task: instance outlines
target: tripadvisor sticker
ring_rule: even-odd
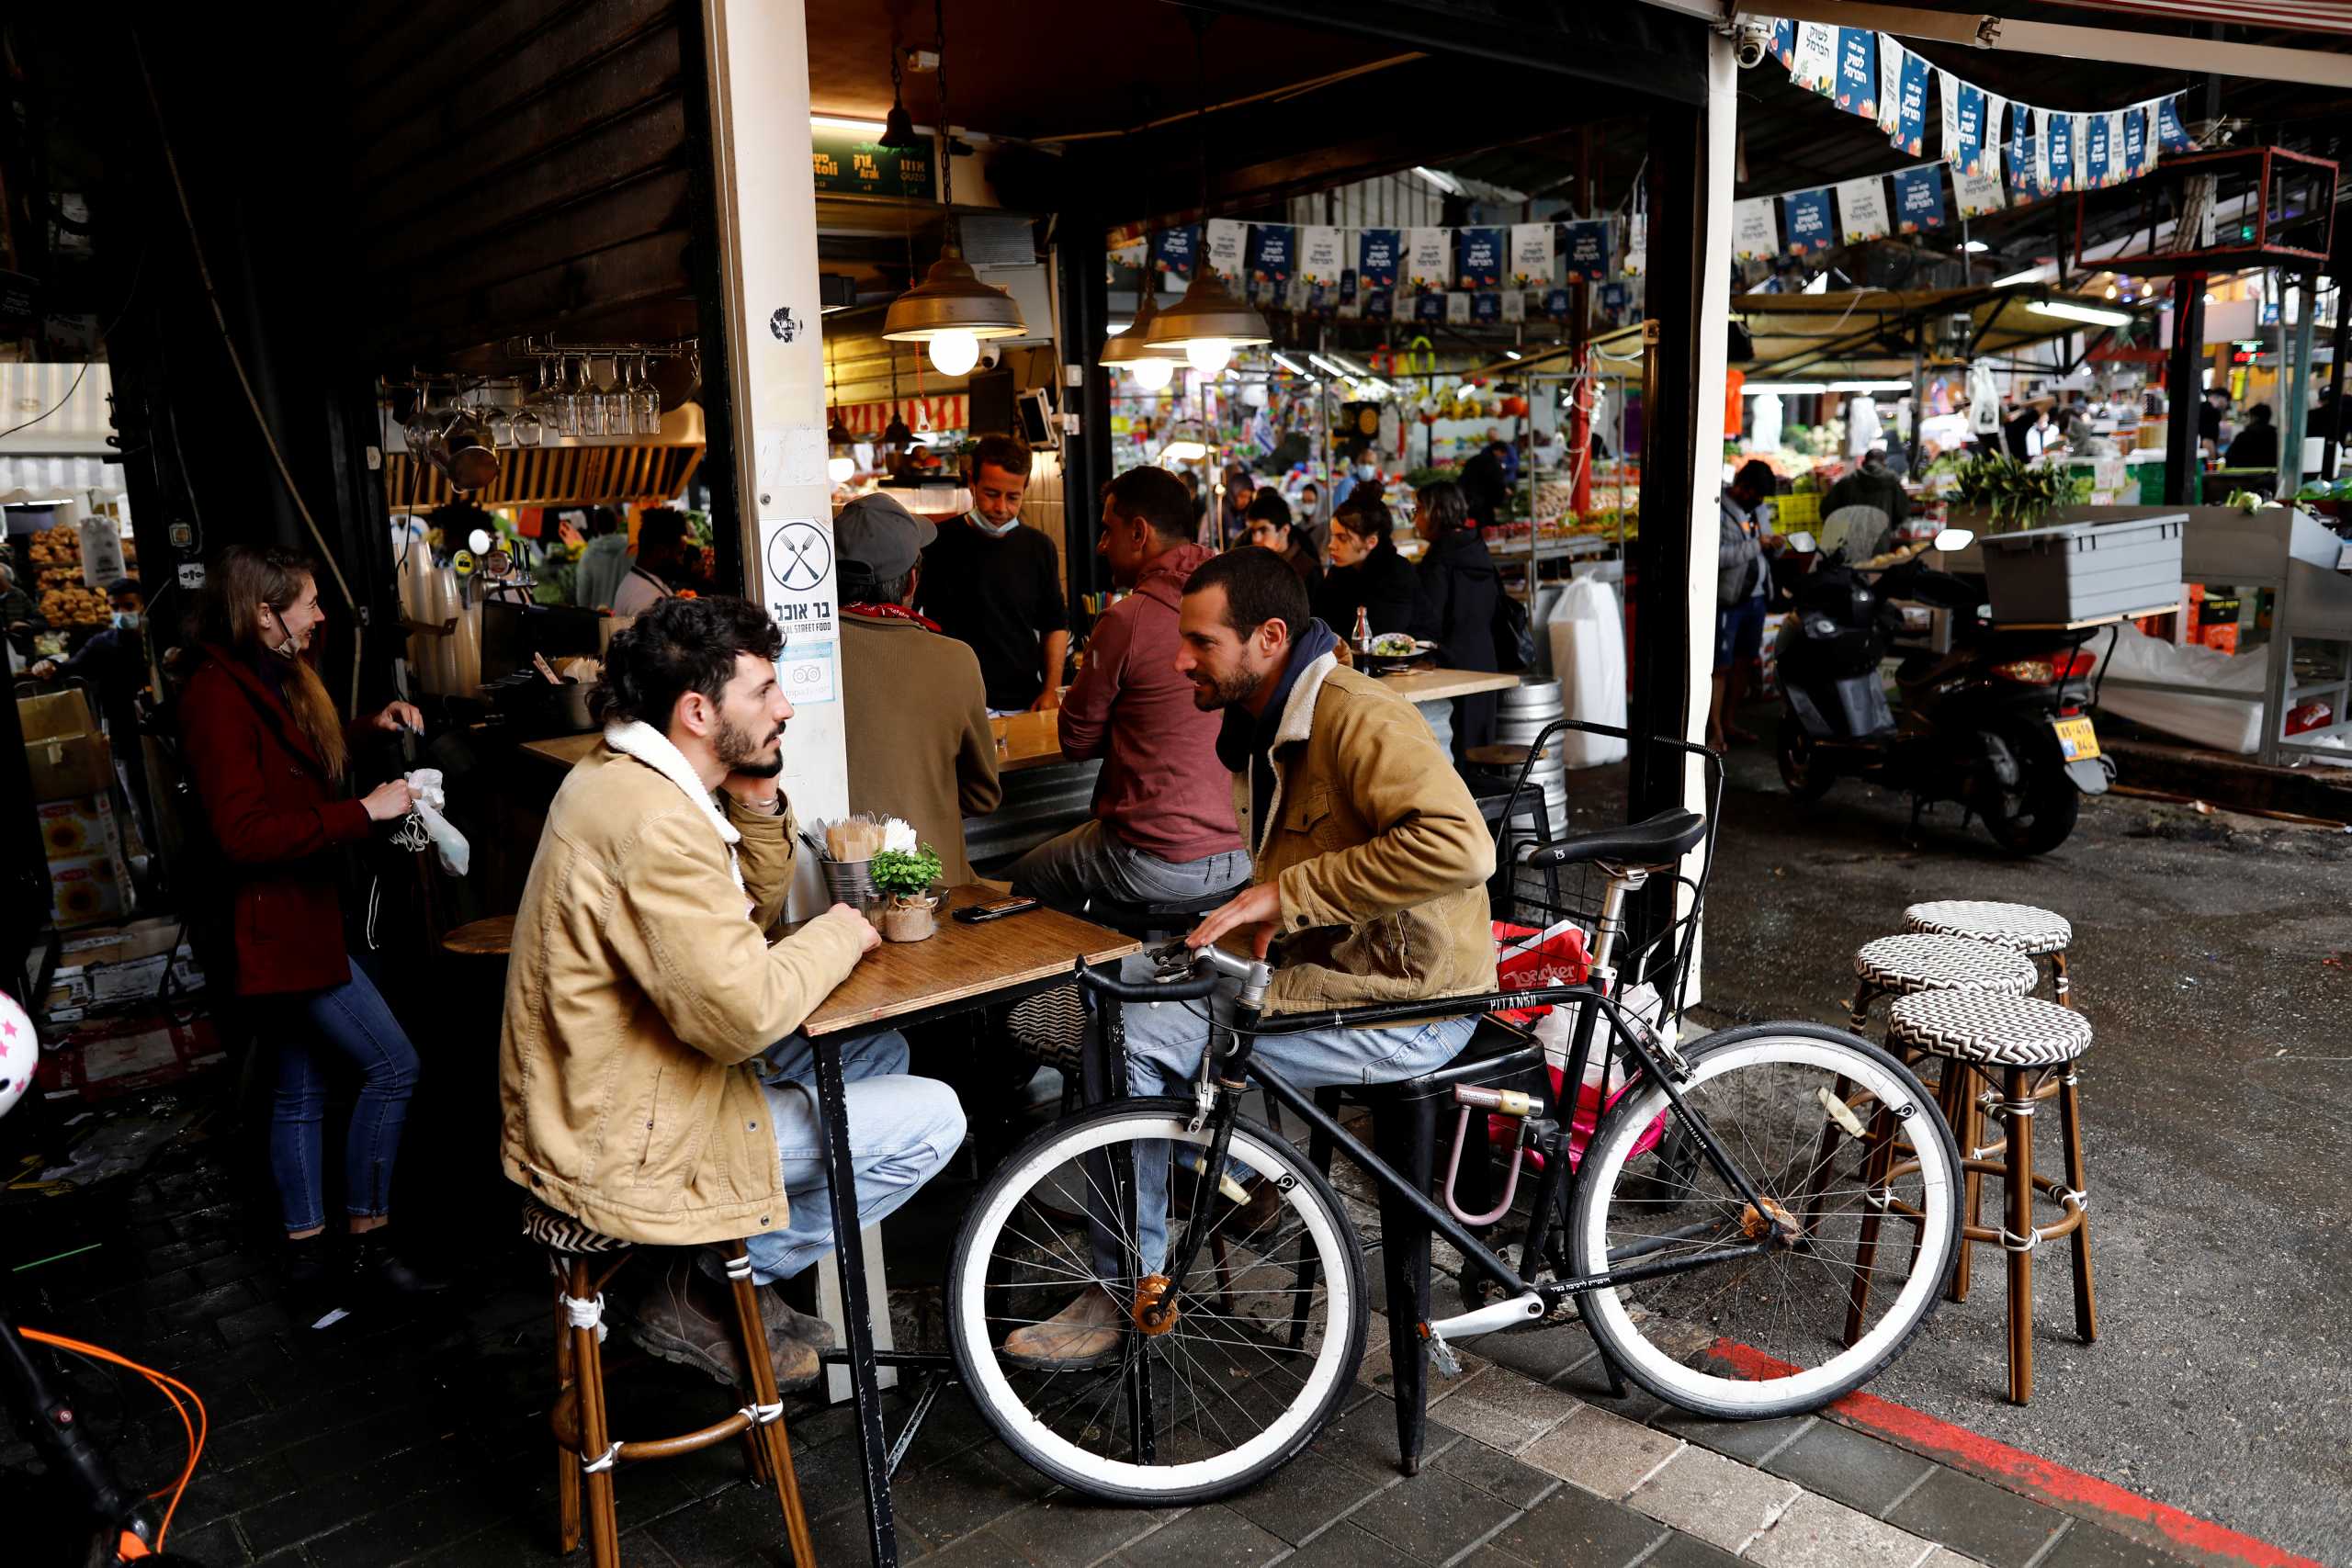
[[[475,570],[476,564],[475,558],[470,550],[461,548],[455,553],[452,558],[452,565],[456,574],[461,578],[471,575]]]

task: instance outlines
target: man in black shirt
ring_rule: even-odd
[[[1069,639],[1057,554],[1049,537],[1020,524],[1019,510],[1032,466],[1029,451],[1010,437],[984,437],[971,457],[972,512],[938,528],[938,538],[923,553],[918,608],[949,635],[971,646],[979,663],[991,715],[1055,708]]]

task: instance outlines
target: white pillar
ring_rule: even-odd
[[[826,442],[827,411],[820,305],[805,9],[772,0],[705,0],[721,283],[730,387],[731,428],[712,435],[734,444],[747,593],[765,605],[787,632],[778,675],[797,709],[785,743],[785,787],[799,820],[839,818],[849,810],[842,706],[839,694],[837,612]],[[824,908],[820,874],[804,855],[792,911],[805,917]]]
[[[730,440],[736,459],[746,587],[784,625],[787,639],[777,672],[797,709],[785,743],[784,785],[800,821],[837,818],[849,811],[830,497],[807,45],[803,6],[780,0],[704,0],[722,293],[730,387],[731,428],[713,437]],[[864,1237],[875,1345],[893,1347],[878,1228],[868,1227]],[[792,906],[795,915],[817,914],[828,901],[811,855],[802,854]],[[840,1331],[842,1322],[837,1271],[829,1262],[819,1265],[820,1314]],[[848,1373],[832,1367],[827,1385],[833,1402],[848,1398]],[[894,1385],[895,1370],[881,1370],[880,1386]]]

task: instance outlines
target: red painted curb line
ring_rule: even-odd
[[[2249,1568],[2324,1568],[2312,1560],[1950,1423],[1861,1391],[1839,1399],[1824,1414],[1840,1423],[1882,1437],[1903,1448],[2070,1514],[2109,1527],[2136,1541],[2156,1548],[2185,1550],[2211,1562]],[[1758,1379],[1784,1375],[1798,1370],[1742,1344],[1719,1338],[1710,1352],[1737,1371]]]

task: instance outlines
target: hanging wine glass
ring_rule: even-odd
[[[650,356],[641,356],[638,364],[638,378],[635,397],[638,417],[637,424],[639,434],[653,436],[662,434],[662,412],[660,393],[652,384]]]
[[[568,368],[559,355],[554,362],[554,379],[549,403],[555,433],[559,439],[575,438],[581,434],[579,404]]]
[[[579,409],[580,433],[583,437],[602,436],[608,433],[605,419],[606,405],[594,359],[583,355],[579,362],[579,389],[574,396]]]

